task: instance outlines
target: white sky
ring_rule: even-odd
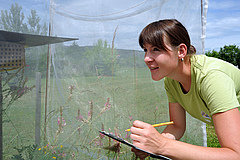
[[[209,4],[207,16],[207,25],[205,46],[205,50],[211,50],[213,49],[218,50],[225,45],[232,45],[234,44],[240,47],[240,1],[238,0],[209,0]]]
[[[240,0],[209,0],[209,3],[207,17],[207,24],[205,44],[205,50],[210,50],[214,49],[217,50],[225,45],[235,44],[240,46]],[[104,10],[104,14],[110,13],[122,10],[127,2],[128,6],[134,6],[134,5],[144,1],[134,0],[130,1],[126,0],[126,3],[123,3],[124,0],[120,1],[122,3],[114,4],[112,0],[105,0],[104,3],[97,3],[101,0],[96,1],[92,0],[81,1],[77,1],[82,4],[76,4],[76,0],[71,6],[69,2],[73,0],[55,0],[67,3],[71,7],[71,11],[79,10],[79,13],[84,14],[84,10],[88,10],[87,14],[95,15],[94,11],[101,7],[105,7],[109,9]],[[16,2],[23,7],[26,18],[28,14],[25,12],[30,12],[31,8],[37,10],[37,13],[41,15],[41,17],[47,17],[48,11],[49,0],[21,0],[20,2],[17,0],[0,0],[0,10],[10,10],[11,4]],[[118,28],[119,33],[123,29],[129,31],[126,33],[136,32],[132,35],[135,36],[137,42],[138,34],[136,30],[137,26],[140,33],[143,24],[139,23],[132,26],[131,21],[127,21],[125,25]],[[71,31],[79,29],[87,30],[89,26],[85,26],[81,25],[75,21],[69,22],[62,22],[58,25],[69,25]],[[107,35],[113,35],[114,30],[118,24],[112,22],[111,25],[106,26],[99,23],[92,23],[94,25],[98,24],[99,28],[105,31],[110,31],[105,33]],[[117,40],[122,44],[126,43],[130,44],[132,40],[130,40],[125,36],[117,33]],[[94,32],[85,32],[84,35],[85,37],[96,36],[98,31],[95,27]],[[150,15],[147,16],[143,14],[144,18],[150,21],[157,18]],[[69,35],[67,31],[65,36],[76,37],[73,35]],[[108,7],[108,3],[111,3],[111,7]],[[78,6],[85,6],[84,9]],[[119,24],[120,22],[123,20],[119,20]],[[86,3],[85,5],[81,3]],[[79,37],[80,39],[83,37]]]

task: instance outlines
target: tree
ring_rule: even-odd
[[[47,26],[45,22],[42,27],[40,24],[40,20],[41,20],[36,11],[37,10],[31,10],[31,14],[27,17],[27,23],[24,22],[25,16],[23,12],[22,11],[22,7],[16,3],[11,5],[10,11],[4,10],[1,11],[1,16],[0,21],[1,27],[5,30],[14,32],[25,33],[35,34],[39,35],[39,34],[43,35],[47,35],[47,31],[48,27]]]
[[[41,25],[39,24],[40,20],[40,18],[37,14],[35,10],[31,10],[31,15],[28,16],[28,22],[30,26],[29,30],[30,32],[39,34],[40,32]]]
[[[221,47],[219,52],[218,52],[214,50],[206,52],[205,54],[208,56],[218,58],[228,62],[231,63],[236,66],[240,69],[240,49],[239,47],[235,45],[231,45],[227,46],[225,45],[222,49]]]
[[[116,58],[117,56],[116,48],[115,50],[114,48],[112,53],[112,49],[105,39],[105,41],[104,41],[101,39],[99,39],[96,44],[93,44],[93,47],[87,50],[84,54],[90,63],[87,64],[90,66],[88,66],[91,71],[96,71],[94,72],[98,75],[107,75],[109,76],[113,74],[113,72],[116,68],[118,63]]]
[[[37,10],[31,10],[31,15],[28,16],[28,23],[30,27],[29,26],[28,32],[32,34],[43,35],[47,35],[47,28],[48,30],[46,23],[44,23],[42,27],[40,24],[40,20],[41,20],[36,11]]]
[[[9,11],[5,10],[2,10],[0,20],[1,28],[7,31],[32,34],[41,35],[47,35],[47,32],[48,28],[45,22],[41,26],[41,20],[36,11],[37,10],[31,10],[31,12],[27,17],[27,19],[25,19],[25,15],[22,11],[22,7],[16,3],[11,5],[11,7]],[[26,48],[25,58],[26,60],[26,64],[30,66],[25,68],[25,73],[28,77],[33,76],[35,72],[42,72],[43,76],[46,71],[47,51],[47,47],[45,46],[38,46],[40,47],[36,47]]]
[[[16,5],[12,4],[11,7],[11,8],[9,12],[6,10],[2,10],[1,13],[1,23],[4,29],[8,31],[18,32],[22,32],[26,31],[27,27],[28,26],[24,23],[23,22],[25,17],[23,12],[21,12],[22,8],[20,5],[19,7],[17,3],[14,4]]]
[[[213,50],[212,51],[208,51],[204,54],[210,57],[220,58],[219,57],[219,53],[217,51]]]

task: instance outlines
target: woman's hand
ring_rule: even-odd
[[[137,120],[133,122],[133,126],[131,128],[131,133],[130,138],[134,139],[133,140],[133,145],[134,145],[139,148],[155,154],[159,154],[161,153],[161,149],[164,144],[165,143],[167,138],[164,137],[165,136],[169,138],[170,138],[170,136],[165,134],[164,136],[161,135],[154,127],[149,124]],[[149,156],[149,155],[141,151],[134,149],[131,150],[141,159],[143,159]]]
[[[150,156],[150,155],[146,153],[141,151],[134,148],[132,148],[131,151],[135,153],[136,156],[142,160],[143,160],[147,157]],[[175,140],[175,136],[171,135],[173,134],[167,133],[162,133],[162,137],[163,136],[170,139]]]
[[[169,133],[162,133],[161,135],[167,138],[174,140],[176,140],[175,136]]]
[[[150,155],[142,151],[138,150],[134,148],[132,148],[131,151],[134,152],[137,157],[141,159],[139,160],[144,160],[145,158],[149,156]]]

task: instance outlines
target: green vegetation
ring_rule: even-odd
[[[218,52],[214,50],[210,51],[207,51],[205,54],[210,57],[213,57],[221,59],[230,63],[231,63],[236,66],[240,69],[240,49],[239,47],[235,45],[231,45],[227,46],[225,45],[222,49],[221,47],[219,52]]]
[[[207,143],[208,147],[215,147],[220,148],[221,146],[218,140],[215,130],[213,126],[207,125]]]
[[[100,142],[98,130],[101,130],[102,126],[107,130],[111,129],[111,132],[117,132],[119,129],[119,136],[124,138],[126,133],[124,130],[130,127],[133,119],[140,118],[151,123],[162,121],[167,119],[167,113],[167,108],[158,104],[163,103],[165,106],[166,101],[164,93],[160,98],[148,78],[138,79],[139,86],[133,87],[135,81],[131,78],[126,78],[133,73],[125,72],[121,72],[119,77],[108,77],[104,76],[100,77],[76,77],[72,79],[62,79],[63,89],[68,92],[64,92],[64,98],[66,99],[66,103],[52,110],[52,114],[48,116],[50,133],[54,133],[54,136],[49,135],[50,140],[46,142],[42,142],[42,145],[34,149],[34,131],[34,104],[35,98],[30,95],[34,93],[34,90],[18,99],[8,110],[6,118],[5,116],[4,129],[4,142],[5,146],[4,155],[6,159],[13,157],[29,157],[28,151],[31,149],[35,156],[39,156],[44,158],[51,157],[56,157],[53,153],[61,151],[65,153],[68,158],[74,153],[76,157],[83,156],[82,152],[85,150],[87,154],[93,153],[95,154],[90,156],[99,155],[99,157],[104,155],[114,156],[111,151],[108,155],[108,150],[104,149],[108,146],[109,141],[107,138],[101,139],[102,145],[98,145]],[[132,103],[136,96],[142,98],[146,92],[153,93],[153,95],[147,93],[145,104],[141,104],[143,99],[139,99],[134,103]],[[122,144],[121,152],[126,153],[130,153],[130,149]],[[139,77],[145,77],[145,70],[139,70],[138,73]],[[151,103],[152,99],[159,99],[158,102]],[[156,117],[148,116],[149,114],[154,112]],[[34,85],[34,80],[33,79],[28,82]],[[128,97],[124,96],[124,93],[129,93]],[[145,109],[144,105],[152,106]],[[55,93],[58,95],[58,90],[56,89]],[[44,101],[44,95],[42,95],[42,101]],[[165,99],[165,101],[160,102],[162,98]],[[44,111],[42,107],[42,115],[44,115]],[[106,99],[107,95],[112,98]],[[44,120],[44,116],[42,116],[42,123]],[[112,95],[114,94],[115,96],[114,101]],[[160,109],[156,111],[156,106]],[[116,143],[112,142],[110,143],[113,145]],[[46,80],[42,79],[42,83]],[[84,83],[84,87],[80,86]],[[44,82],[42,86],[44,89]],[[51,125],[53,120],[53,126]]]
[[[44,107],[42,107],[42,141],[40,146],[34,146],[35,97],[34,93],[35,89],[18,99],[10,106],[4,119],[4,155],[5,159],[10,159],[20,157],[27,159],[33,156],[33,159],[39,159],[62,158],[57,155],[62,154],[64,159],[71,159],[73,155],[76,159],[84,157],[89,159],[106,158],[113,158],[128,159],[135,156],[131,152],[129,146],[121,145],[117,148],[117,143],[99,135],[98,131],[104,129],[130,141],[129,136],[124,130],[130,127],[133,120],[138,119],[152,124],[161,122],[168,121],[168,117],[167,98],[164,90],[163,81],[155,82],[152,81],[147,68],[132,70],[129,67],[127,72],[125,68],[115,72],[116,76],[111,77],[107,76],[99,76],[62,78],[61,81],[63,92],[62,99],[58,88],[54,88],[52,95],[58,99],[58,104],[50,102],[49,113],[47,117],[48,121],[48,137],[46,142],[43,141],[43,137]],[[202,133],[199,123],[189,124],[186,135],[181,140],[193,144],[202,145],[202,138],[198,138]],[[30,86],[35,83],[33,78],[28,81]],[[156,128],[161,132],[165,127]],[[44,83],[45,79],[42,79],[42,88],[44,88]],[[42,104],[44,104],[44,94],[42,94]],[[190,119],[188,123],[194,123]],[[60,102],[64,99],[64,103]]]

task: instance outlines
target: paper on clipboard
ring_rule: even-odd
[[[112,134],[108,133],[104,131],[99,131],[100,133],[105,135],[124,144],[134,148],[136,149],[144,152],[150,154],[150,157],[159,159],[168,160],[172,160],[169,158],[161,155],[157,155],[141,149],[135,146],[131,143],[123,139]]]

